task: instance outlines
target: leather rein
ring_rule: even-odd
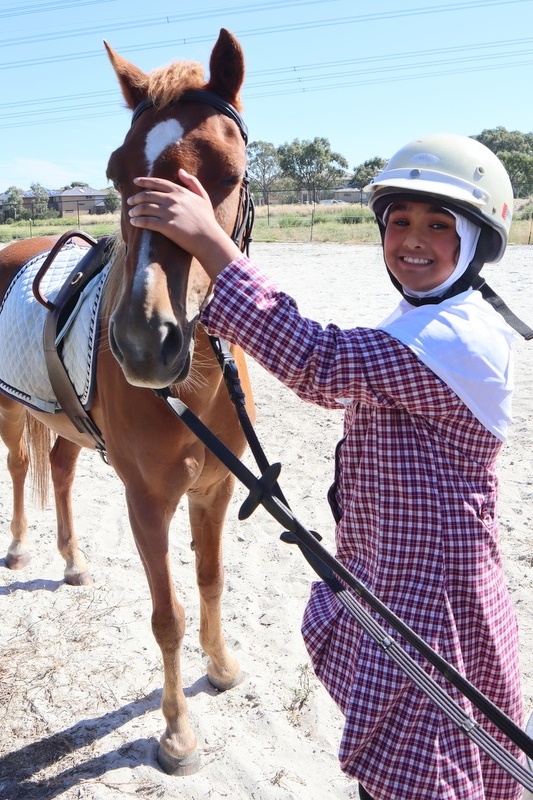
[[[245,399],[232,356],[222,340],[211,336],[211,342],[221,366],[229,393],[236,409],[251,450],[261,474],[257,478],[179,398],[172,397],[170,389],[154,390],[173,412],[249,491],[238,515],[239,520],[247,519],[260,505],[285,529],[279,539],[289,544],[296,544],[312,568],[328,586],[348,613],[353,617],[374,642],[467,738],[524,787],[533,793],[533,772],[524,765],[471,716],[448,693],[388,632],[356,598],[361,599],[420,653],[449,683],[457,688],[490,721],[527,755],[529,764],[533,764],[533,739],[420,637],[360,581],[320,543],[321,536],[314,531],[306,529],[293,514],[278,484],[282,464],[268,462],[245,410]]]

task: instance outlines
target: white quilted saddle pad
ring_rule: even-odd
[[[47,251],[26,262],[11,282],[0,308],[0,340],[3,344],[0,350],[0,391],[33,408],[50,413],[62,411],[48,378],[43,345],[43,329],[45,316],[51,313],[34,298],[32,288],[34,278],[49,252]],[[109,266],[108,264],[86,287],[71,315],[58,335],[56,343],[63,341],[62,358],[70,379],[83,406],[88,409],[92,395],[98,333],[98,311],[104,282]],[[53,302],[67,278],[88,249],[71,242],[61,249],[40,283],[40,293]]]

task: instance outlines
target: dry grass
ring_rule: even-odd
[[[256,219],[253,234],[253,241],[286,243],[321,242],[375,244],[380,242],[379,231],[371,213],[367,208],[358,204],[310,205],[301,204],[256,206]],[[83,215],[55,220],[40,220],[33,223],[23,222],[12,225],[0,225],[0,242],[6,243],[12,240],[47,234],[60,234],[72,228],[80,228],[95,238],[115,232],[119,229],[119,213],[98,215]],[[513,221],[509,243],[518,245],[533,244],[533,218]]]

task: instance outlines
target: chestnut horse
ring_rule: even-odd
[[[240,91],[245,73],[242,48],[230,33],[222,29],[211,55],[208,82],[199,63],[177,62],[146,74],[105,45],[128,108],[137,110],[123,144],[109,157],[108,176],[122,196],[121,231],[105,285],[101,307],[102,329],[98,350],[95,393],[89,414],[104,438],[109,461],[124,484],[131,529],[144,566],[152,598],[152,630],[161,650],[164,672],[162,711],[167,725],[158,750],[158,761],[169,774],[190,774],[198,768],[196,737],[190,726],[182,684],[179,655],[185,628],[184,610],[176,598],[170,570],[168,540],[169,525],[181,496],[187,494],[200,600],[200,643],[208,657],[207,676],[213,686],[223,691],[237,685],[242,678],[237,661],[227,649],[221,627],[221,596],[223,587],[222,526],[235,480],[179,421],[151,389],[169,387],[239,456],[245,448],[245,440],[207,334],[197,322],[201,307],[212,290],[206,273],[192,257],[161,235],[140,231],[129,224],[126,198],[136,191],[133,179],[140,174],[175,179],[180,167],[198,176],[209,193],[220,225],[231,234],[239,227],[246,162],[244,134],[240,121]],[[65,413],[52,414],[31,409],[0,393],[0,432],[8,450],[8,467],[13,483],[12,541],[6,559],[8,568],[21,569],[28,561],[23,493],[29,459],[23,431],[48,428],[57,436],[49,457],[57,512],[58,547],[66,562],[65,581],[73,585],[91,582],[73,530],[71,491],[77,458],[82,447],[95,448],[93,440],[75,427]],[[17,270],[31,257],[52,247],[54,237],[41,237],[15,243],[0,251],[0,302]],[[232,349],[248,400],[251,396],[242,352]]]

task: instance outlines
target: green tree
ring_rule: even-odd
[[[305,189],[316,203],[316,195],[318,190],[332,187],[344,177],[349,164],[341,154],[333,152],[328,139],[321,137],[315,137],[312,141],[295,139],[291,144],[287,143],[278,148],[279,163],[284,174],[291,179],[298,190]]]
[[[264,204],[269,203],[269,193],[277,186],[281,173],[281,169],[276,148],[273,144],[263,141],[254,141],[248,145],[248,171],[253,189],[262,193]]]
[[[4,214],[4,219],[18,219],[22,218],[24,209],[23,200],[24,191],[16,186],[10,186],[6,191],[5,207]]]
[[[114,213],[120,206],[120,195],[114,188],[110,187],[106,191],[106,195],[104,201],[105,208],[108,213]]]
[[[498,156],[503,152],[518,152],[533,155],[533,133],[526,134],[518,131],[507,131],[505,127],[500,126],[492,129],[485,129],[479,134],[472,137],[483,144]]]
[[[505,167],[509,175],[515,197],[527,197],[533,193],[533,155],[522,152],[508,152],[502,151],[498,155]]]
[[[34,183],[29,187],[33,195],[32,206],[32,214],[35,219],[41,219],[45,218],[47,214],[49,197],[48,193],[40,183]]]
[[[523,133],[519,131],[508,131],[502,126],[492,129],[486,129],[473,138],[485,145],[500,158],[508,173],[513,187],[513,192],[516,197],[527,197],[533,193],[533,133]]]
[[[367,160],[358,166],[354,168],[354,173],[349,185],[360,190],[360,203],[362,206],[362,200],[363,190],[378,173],[383,170],[387,162],[383,158],[375,156],[374,158]]]
[[[64,191],[73,188],[85,188],[89,186],[90,185],[86,182],[80,181],[73,181],[68,185],[66,185],[62,187],[59,191]]]

